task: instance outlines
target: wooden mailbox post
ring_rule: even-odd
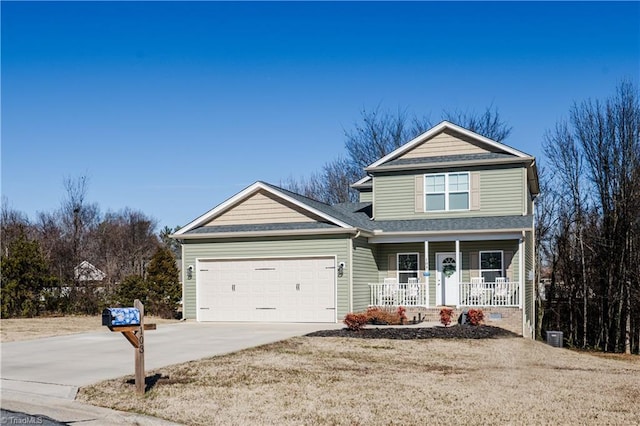
[[[134,310],[131,311],[131,324],[126,324],[127,321],[113,321],[111,313],[112,309],[105,309],[103,312],[103,325],[107,325],[112,332],[121,332],[127,340],[131,343],[135,350],[135,378],[136,392],[139,394],[144,394],[145,390],[144,343],[144,330],[156,330],[156,324],[144,324],[144,306],[137,298],[134,302]],[[139,320],[137,321],[136,314],[135,309],[139,315]],[[111,321],[106,319],[111,317]],[[116,311],[117,308],[112,310]]]

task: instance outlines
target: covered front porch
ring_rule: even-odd
[[[523,308],[524,240],[518,233],[481,233],[483,234],[409,238],[377,238],[376,259],[378,270],[378,280],[368,282],[370,306],[392,307],[396,306],[432,308],[441,306],[470,307],[506,307]]]

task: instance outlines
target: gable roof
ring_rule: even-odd
[[[356,230],[350,223],[350,218],[342,212],[334,209],[328,205],[264,182],[258,181],[194,220],[172,235],[177,238],[183,238],[188,235],[197,236],[201,238],[205,235],[211,235],[220,236],[224,234],[235,233],[268,232],[276,233],[288,230],[304,231],[333,230],[337,232],[355,232]],[[321,219],[322,221],[299,223],[270,223],[211,226],[210,222],[215,218],[241,204],[259,191],[263,191],[269,194],[274,198],[289,203],[307,214]]]
[[[533,216],[508,216],[437,219],[388,220],[371,220],[372,203],[368,202],[351,203],[352,202],[329,205],[264,182],[258,181],[179,230],[171,237],[179,239],[219,238],[261,236],[274,236],[329,233],[339,234],[349,233],[356,234],[360,232],[369,237],[404,237],[414,235],[423,237],[427,234],[434,236],[438,235],[468,233],[473,234],[489,232],[495,233],[516,232],[533,228]],[[208,225],[211,219],[245,200],[258,190],[266,190],[273,194],[293,202],[298,206],[318,216],[324,217],[327,221],[305,222],[217,225],[212,226]]]
[[[364,169],[368,171],[371,171],[382,165],[387,165],[397,159],[401,156],[437,135],[447,130],[454,131],[494,150],[502,151],[503,160],[516,158],[524,160],[533,160],[533,157],[523,152],[506,145],[483,136],[457,125],[447,121],[442,122],[386,155]],[[469,161],[477,161],[479,158],[474,159],[466,159]],[[496,156],[501,154],[494,153]],[[486,157],[491,159],[491,156]],[[412,161],[417,161],[417,158]]]

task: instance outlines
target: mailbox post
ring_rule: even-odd
[[[144,305],[136,298],[133,308],[108,308],[103,311],[102,316],[102,325],[107,326],[113,332],[121,332],[124,336],[132,345],[135,351],[135,378],[136,392],[139,394],[144,394],[145,390],[144,344],[144,330],[156,330],[156,324],[144,324]]]

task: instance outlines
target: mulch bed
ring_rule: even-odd
[[[412,327],[369,328],[373,326],[368,326],[358,331],[349,330],[348,328],[316,331],[305,335],[311,337],[339,337],[369,339],[392,339],[401,340],[424,339],[482,339],[522,337],[512,332],[498,327],[483,325],[473,326],[471,325],[455,325],[446,327],[441,326],[420,328]]]

